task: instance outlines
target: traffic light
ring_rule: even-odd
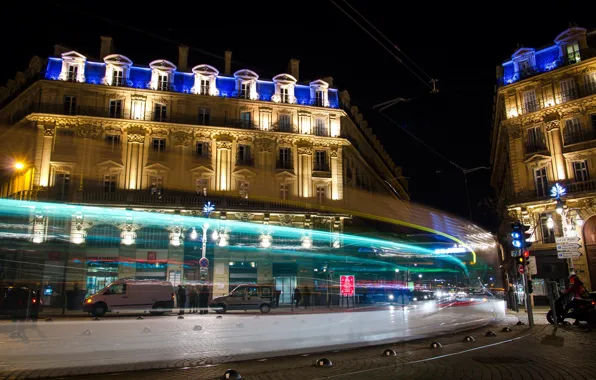
[[[532,294],[533,292],[532,280],[527,279],[529,280],[527,281],[528,285],[528,289],[527,290],[528,294]]]
[[[530,263],[530,258],[529,260],[530,254],[531,253],[527,250],[526,249],[523,253],[523,258],[524,259],[520,260],[523,264],[524,266],[528,267]]]
[[[515,223],[511,224],[512,231],[511,233],[512,241],[511,243],[514,248],[518,249],[522,248],[522,234],[523,236],[522,228],[521,224],[519,222]]]
[[[527,232],[530,228],[530,226],[525,225],[521,225],[523,231],[524,247],[525,249],[529,249],[531,247],[532,243],[532,233]]]

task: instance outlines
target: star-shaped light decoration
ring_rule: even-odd
[[[203,213],[204,213],[206,217],[209,217],[210,213],[214,211],[215,210],[215,206],[209,201],[204,205],[203,209]]]
[[[557,183],[551,188],[550,193],[551,197],[557,198],[558,199],[561,197],[566,195],[566,188],[562,186],[558,183]]]

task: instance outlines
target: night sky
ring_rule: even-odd
[[[508,59],[519,43],[525,46],[538,48],[549,43],[572,22],[589,30],[596,27],[596,23],[588,10],[571,14],[558,10],[547,17],[526,17],[514,9],[488,10],[449,7],[443,9],[432,6],[430,2],[408,3],[408,10],[386,2],[350,0],[351,4],[432,77],[438,79],[439,94],[430,95],[430,90],[328,0],[281,3],[220,1],[200,2],[165,2],[156,10],[147,2],[116,2],[114,6],[99,2],[88,5],[53,1],[24,11],[21,3],[2,8],[4,16],[21,20],[13,26],[3,23],[3,58],[0,62],[0,80],[3,84],[18,71],[24,69],[33,55],[47,56],[52,54],[54,44],[60,43],[92,58],[99,56],[100,35],[113,36],[116,52],[128,56],[136,64],[146,65],[152,60],[164,58],[178,64],[178,42],[190,46],[189,68],[202,63],[212,64],[223,73],[223,53],[226,48],[233,52],[233,71],[242,68],[252,68],[264,79],[286,71],[290,57],[300,59],[300,82],[332,75],[335,87],[347,90],[394,161],[404,168],[413,200],[464,216],[468,215],[465,197],[463,174],[371,109],[373,105],[398,97],[413,99],[387,110],[389,116],[450,160],[465,168],[489,165],[491,123],[496,65]],[[481,170],[468,175],[474,221],[492,229],[494,221],[478,203],[491,195],[489,170]],[[342,0],[336,0],[337,4],[357,17]]]

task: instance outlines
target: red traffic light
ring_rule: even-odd
[[[523,256],[526,258],[530,256],[530,252],[527,250],[526,249],[523,253]]]

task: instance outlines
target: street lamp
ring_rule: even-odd
[[[16,170],[20,170],[24,169],[25,166],[23,162],[18,161],[16,163],[15,161],[14,167]]]

